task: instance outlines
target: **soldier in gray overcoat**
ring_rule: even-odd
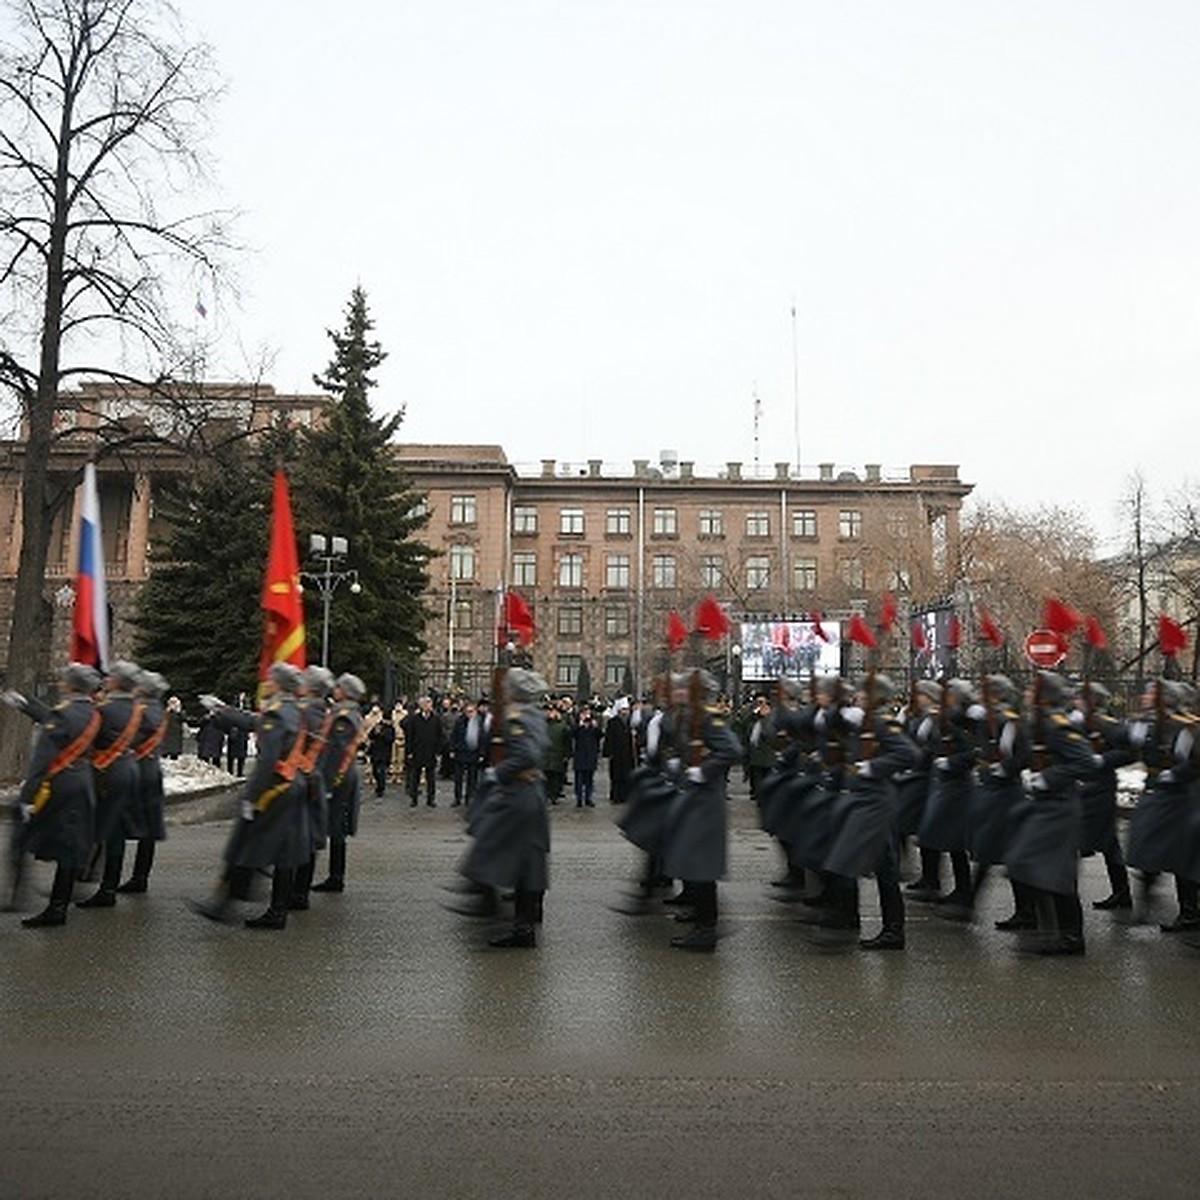
[[[742,745],[729,725],[726,715],[711,703],[716,691],[715,679],[697,668],[690,675],[686,703],[676,710],[673,741],[682,752],[673,770],[678,772],[678,791],[667,810],[663,836],[663,866],[665,875],[681,880],[691,908],[679,914],[676,919],[695,922],[692,932],[670,939],[674,948],[695,951],[711,951],[716,948],[718,911],[717,882],[726,874],[728,850],[727,778],[729,769],[741,761]]]
[[[95,791],[91,751],[102,721],[93,701],[102,681],[99,671],[89,665],[72,662],[59,673],[59,702],[52,708],[11,691],[3,693],[3,701],[29,715],[39,726],[32,750],[28,770],[18,796],[15,817],[17,823],[14,865],[19,870],[20,855],[28,854],[39,860],[57,863],[49,903],[42,912],[21,922],[27,927],[53,927],[65,924],[76,872],[85,863],[94,840]]]
[[[92,760],[97,796],[94,840],[104,851],[104,866],[99,888],[92,896],[77,903],[77,907],[88,909],[115,907],[127,837],[136,836],[140,827],[137,796],[139,772],[134,750],[145,705],[135,692],[142,672],[135,663],[117,660],[106,672],[101,696],[96,707],[102,721],[93,747]]]
[[[261,710],[256,715],[222,704],[214,695],[199,698],[223,729],[237,725],[254,731],[258,750],[255,767],[243,786],[239,819],[224,850],[225,868],[214,898],[191,906],[201,915],[220,922],[229,919],[231,901],[246,898],[253,871],[273,868],[270,906],[260,916],[244,921],[248,929],[285,929],[295,871],[311,854],[307,815],[307,787],[300,766],[306,741],[298,699],[301,669],[286,663],[273,663],[268,671]]]
[[[360,705],[366,691],[364,682],[354,674],[344,673],[334,681],[332,719],[318,765],[327,798],[327,823],[329,846],[329,870],[326,879],[312,888],[314,892],[337,893],[344,891],[347,857],[347,839],[357,833],[361,791],[361,779],[357,761],[357,751],[362,739],[363,720]]]
[[[310,851],[308,857],[295,870],[292,894],[288,903],[289,911],[308,910],[316,853],[325,848],[328,835],[328,801],[326,781],[319,765],[325,750],[333,719],[330,697],[334,687],[334,676],[325,666],[311,665],[303,669],[299,701],[306,740],[299,771],[303,777]]]
[[[166,839],[165,796],[161,758],[173,720],[162,699],[168,688],[167,681],[156,671],[142,670],[135,689],[143,707],[139,726],[132,750],[138,774],[134,805],[127,813],[127,837],[136,841],[135,860],[130,878],[116,889],[119,894],[142,894],[146,892],[158,842]]]
[[[817,924],[820,928],[852,932],[858,930],[858,877],[873,874],[877,881],[883,925],[878,935],[859,942],[863,949],[903,950],[905,943],[905,913],[900,887],[898,859],[898,796],[893,777],[917,763],[920,753],[890,709],[896,690],[891,680],[883,674],[870,674],[860,687],[856,704],[838,709],[836,719],[845,728],[849,764],[831,814],[833,837],[824,867],[833,882],[831,899],[839,900]]]
[[[487,768],[471,814],[470,831],[474,839],[459,868],[468,881],[493,896],[496,889],[512,889],[515,894],[514,923],[509,931],[490,940],[490,945],[500,948],[533,948],[536,944],[535,926],[540,922],[543,896],[547,888],[550,835],[542,768],[548,741],[546,723],[539,704],[548,687],[543,679],[531,670],[514,667],[504,673],[502,711],[497,711],[493,722],[494,760]]]
[[[1095,772],[1092,753],[1081,730],[1073,724],[1065,710],[1071,692],[1067,681],[1055,672],[1039,671],[1028,699],[1027,710],[1030,726],[1032,776],[1029,781],[1029,806],[1013,835],[1006,861],[1010,877],[1036,891],[1038,934],[1021,943],[1023,947],[1041,954],[1083,954],[1085,949],[1081,906],[1078,894],[1078,867],[1081,807],[1078,782]]]

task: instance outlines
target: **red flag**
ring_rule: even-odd
[[[948,624],[948,633],[947,635],[949,648],[954,651],[961,647],[962,633],[961,622],[956,613],[951,613]]]
[[[880,618],[880,629],[885,633],[891,633],[897,621],[898,611],[894,595],[886,592],[883,597]]]
[[[911,644],[914,651],[923,652],[928,648],[928,642],[923,621],[917,620],[912,623],[911,630]]]
[[[677,611],[673,610],[669,613],[667,624],[667,641],[669,650],[673,652],[679,649],[686,642],[688,631],[684,620]]]
[[[814,635],[822,641],[827,643],[829,639],[828,635],[822,625],[822,614],[815,610],[809,614],[808,619],[812,626]]]
[[[1097,650],[1107,649],[1108,642],[1097,617],[1093,615],[1086,619],[1085,635],[1088,645]]]
[[[979,609],[980,635],[993,646],[998,648],[1004,644],[1004,635],[990,613],[986,608]]]
[[[850,640],[869,649],[877,646],[877,639],[861,615],[854,614],[850,622],[848,630],[848,636]]]
[[[516,591],[508,591],[505,596],[504,619],[507,630],[524,646],[532,643],[535,635],[535,625],[532,613],[523,598]]]
[[[1185,630],[1180,625],[1164,614],[1159,616],[1159,640],[1161,651],[1165,656],[1172,657],[1184,649],[1188,642],[1188,636]]]
[[[710,595],[701,600],[696,610],[695,631],[708,640],[718,640],[730,631],[731,626],[727,616],[715,598]]]
[[[288,662],[299,667],[305,667],[305,629],[299,571],[299,561],[287,481],[282,469],[274,473],[274,486],[269,551],[260,604],[266,615],[259,674],[264,680],[270,666],[277,662]]]
[[[1067,637],[1076,630],[1083,622],[1083,617],[1057,598],[1051,597],[1045,601],[1042,626]]]

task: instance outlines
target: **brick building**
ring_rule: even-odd
[[[666,618],[673,609],[689,617],[701,595],[714,593],[734,619],[799,618],[816,608],[836,617],[874,603],[884,590],[919,604],[952,591],[957,573],[960,508],[971,488],[951,465],[915,465],[896,473],[871,463],[857,471],[826,463],[799,472],[793,464],[700,466],[668,452],[620,466],[592,459],[578,464],[547,459],[529,466],[510,463],[500,445],[396,445],[396,454],[431,517],[421,539],[440,554],[430,562],[428,654],[422,663],[397,664],[407,685],[482,689],[494,658],[499,594],[505,586],[522,593],[539,627],[532,660],[555,688],[574,691],[584,670],[596,692],[612,694],[629,683],[641,689],[663,664]],[[128,645],[124,627],[136,589],[146,577],[156,529],[154,493],[164,480],[188,468],[189,453],[163,445],[136,445],[122,455],[104,458],[98,467],[107,578],[115,619],[115,645]],[[64,398],[63,433],[52,466],[60,479],[80,471],[103,426],[163,422],[171,410],[139,403],[109,385],[94,384]],[[319,421],[327,397],[277,394],[269,386],[203,385],[204,423],[211,428],[262,428],[280,417],[302,425]],[[22,442],[0,443],[0,636],[7,638],[20,539],[19,474]],[[65,653],[77,522],[68,505],[55,524],[45,595],[55,607],[56,653]],[[736,670],[737,626],[733,635],[711,650],[715,667]]]

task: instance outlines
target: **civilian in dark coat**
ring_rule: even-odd
[[[594,718],[593,711],[588,705],[580,710],[578,723],[572,733],[572,766],[576,807],[593,807],[594,779],[601,753],[602,733]]]
[[[184,727],[182,705],[178,697],[173,695],[167,698],[165,706],[168,724],[160,746],[159,753],[163,759],[176,760],[183,753],[183,737]]]
[[[197,731],[197,756],[203,761],[219,767],[225,742],[225,732],[210,713],[205,713],[199,720]]]
[[[90,752],[102,722],[93,699],[102,681],[94,667],[72,662],[61,671],[59,682],[60,701],[51,710],[14,692],[4,692],[4,702],[19,708],[39,724],[27,772],[18,797],[16,818],[24,823],[19,827],[18,854],[27,853],[39,860],[57,863],[48,907],[42,912],[21,922],[27,927],[51,927],[65,924],[76,872],[87,859],[94,837],[95,789]]]
[[[614,804],[624,803],[628,797],[629,778],[634,768],[635,758],[634,738],[630,723],[629,698],[622,697],[617,700],[604,728],[603,753],[608,760],[610,784],[610,802]]]
[[[371,768],[375,795],[377,799],[382,797],[385,792],[397,731],[388,714],[381,714],[378,720],[372,724],[367,736],[367,757]]]
[[[406,756],[406,783],[411,806],[417,806],[422,777],[425,781],[426,806],[436,807],[437,764],[445,744],[444,726],[441,716],[434,711],[430,696],[421,696],[416,709],[404,721]]]

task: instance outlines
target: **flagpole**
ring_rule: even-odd
[[[793,297],[791,308],[792,348],[793,398],[793,414],[796,475],[799,480],[801,473],[801,465],[799,405],[798,364],[798,342],[795,298]]]

